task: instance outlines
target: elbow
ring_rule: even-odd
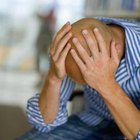
[[[54,123],[54,122],[56,119],[58,114],[58,110],[56,111],[51,111],[44,109],[45,110],[41,110],[41,114],[43,118],[43,119],[47,126],[48,125]]]
[[[127,139],[130,140],[135,140],[136,138],[136,136],[132,135],[130,136],[128,136]]]
[[[54,123],[54,122],[56,119],[58,114],[58,110],[56,111],[52,111],[45,109],[44,110],[40,110],[41,116],[42,114],[43,119],[47,126],[48,125]]]
[[[138,133],[128,133],[130,134],[126,134],[128,135],[126,136],[128,140],[136,140],[137,134]]]
[[[48,116],[44,118],[44,120],[46,124],[47,125],[51,124],[55,121],[56,117],[52,117]]]

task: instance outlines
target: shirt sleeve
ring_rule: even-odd
[[[127,93],[130,98],[135,104],[137,108],[140,108],[140,99],[139,101],[140,95],[140,85],[139,87],[140,83],[140,68],[137,68],[132,78],[128,79],[122,86],[122,87],[126,93]]]
[[[60,102],[59,111],[55,119],[52,123],[48,124],[46,124],[43,118],[39,109],[39,107],[38,103],[40,94],[36,94],[35,96],[28,100],[27,107],[27,116],[30,123],[37,129],[42,132],[48,132],[52,130],[58,126],[65,123],[66,122],[68,117],[68,113],[66,108],[67,102],[71,95],[73,90],[74,90],[75,85],[75,81],[74,83],[67,75],[66,77],[63,81],[61,87]]]
[[[140,130],[137,136],[136,140],[140,140]]]

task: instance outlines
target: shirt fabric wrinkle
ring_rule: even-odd
[[[125,57],[121,60],[120,65],[116,73],[116,80],[138,108],[140,109],[140,24],[136,22],[121,19],[107,18],[96,18],[99,20],[107,24],[115,24],[120,26],[124,28],[126,38],[125,39]],[[41,114],[38,106],[38,102],[39,94],[38,94],[33,97],[28,101],[27,110],[27,115],[30,123],[41,132],[48,132],[67,121],[68,116],[66,108],[66,104],[74,89],[75,85],[74,81],[72,81],[67,75],[66,77],[62,83],[60,97],[60,105],[58,114],[56,118],[53,123],[49,124],[45,124],[45,123]],[[99,93],[87,85],[84,85],[84,94],[86,107],[84,111],[76,115],[84,122],[89,125],[94,126],[98,125],[103,119],[113,120],[113,118],[102,97],[98,94]],[[136,140],[140,140],[140,131],[137,136]]]

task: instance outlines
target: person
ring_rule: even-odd
[[[140,23],[120,19],[108,18],[102,18],[94,19],[86,18],[79,21],[72,25],[69,23],[65,24],[57,34],[50,48],[51,60],[50,69],[47,75],[45,83],[42,92],[29,99],[27,107],[27,113],[30,123],[35,127],[30,131],[18,139],[22,140],[89,140],[113,140],[134,139],[139,140],[140,138],[140,83],[140,40]],[[84,111],[76,115],[68,116],[66,105],[74,89],[76,82],[82,83],[84,88],[85,106]],[[78,30],[75,33],[73,30],[74,28]]]

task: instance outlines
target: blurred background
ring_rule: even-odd
[[[93,17],[102,16],[131,19],[140,21],[140,0],[5,0],[0,2],[0,140],[12,140],[31,128],[27,121],[26,114],[26,104],[28,99],[35,94],[40,92],[45,75],[47,73],[49,64],[48,59],[48,52],[50,44],[55,34],[60,28],[63,24],[69,21],[72,23],[81,18],[86,17]]]

